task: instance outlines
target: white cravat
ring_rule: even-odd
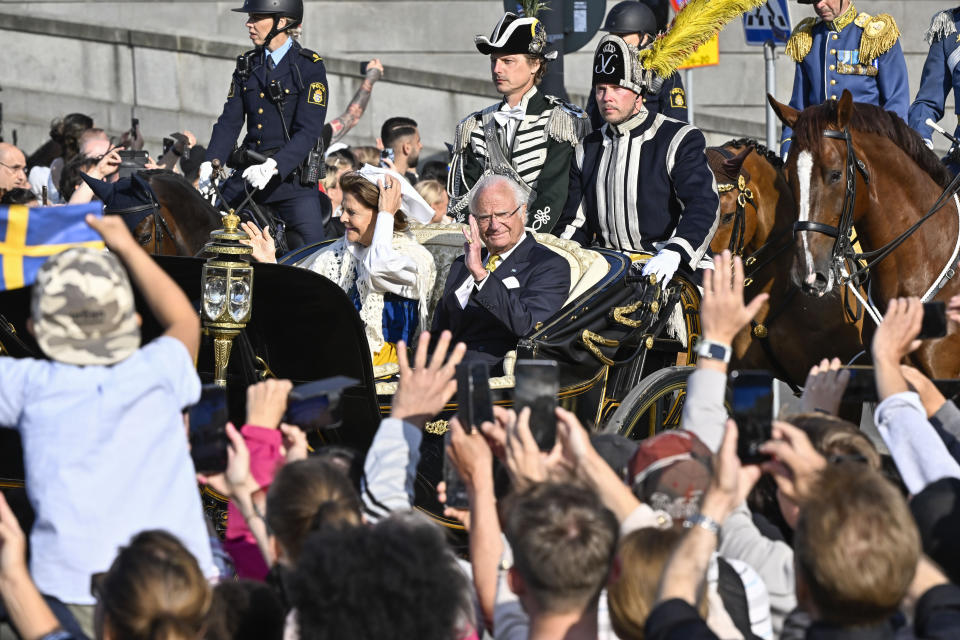
[[[504,136],[504,145],[505,149],[509,149],[513,146],[513,141],[520,123],[524,120],[526,113],[526,107],[522,102],[515,107],[511,107],[505,102],[499,110],[492,114],[499,127],[503,128]]]

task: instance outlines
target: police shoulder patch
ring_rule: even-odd
[[[685,95],[684,89],[680,87],[674,87],[670,92],[669,96],[670,106],[674,108],[686,108]]]
[[[235,93],[235,83],[232,78],[230,84],[227,97],[229,99],[234,97]]]
[[[325,86],[322,82],[313,82],[309,87],[307,93],[307,103],[322,106],[326,106],[326,98],[327,90]]]

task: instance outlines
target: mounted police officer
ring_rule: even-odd
[[[625,252],[647,252],[656,254],[644,266],[643,275],[654,274],[665,287],[679,268],[692,276],[707,252],[719,219],[719,199],[716,183],[705,156],[706,141],[703,133],[692,125],[646,110],[642,98],[649,85],[658,83],[656,77],[641,66],[636,49],[614,34],[601,39],[594,58],[593,79],[596,101],[606,124],[584,138],[571,167],[568,202],[554,233],[588,247],[593,244]]]
[[[797,0],[801,4],[813,4],[818,18],[805,18],[795,28],[786,47],[786,53],[796,62],[795,81],[790,106],[798,110],[830,100],[837,100],[845,89],[850,90],[855,101],[876,105],[895,113],[906,121],[909,96],[907,69],[899,38],[900,32],[892,16],[885,14],[874,16],[858,11],[850,0]],[[784,126],[781,142],[781,156],[785,158],[788,152],[793,130]]]
[[[521,17],[507,12],[496,25],[490,38],[478,35],[475,39],[476,48],[483,54],[490,56],[492,77],[498,92],[504,96],[502,101],[469,116],[458,124],[447,188],[450,195],[450,215],[456,219],[465,220],[470,192],[484,174],[506,175],[529,191],[527,226],[538,232],[548,232],[554,227],[567,198],[567,177],[574,148],[589,130],[589,120],[581,109],[558,98],[542,94],[537,87],[546,71],[547,61],[556,57],[556,52],[547,52],[546,29],[536,17]]]
[[[324,240],[321,200],[317,186],[318,172],[322,165],[322,151],[319,147],[328,103],[327,83],[324,65],[319,55],[300,46],[289,33],[302,22],[303,0],[245,0],[243,7],[232,11],[249,14],[246,26],[256,48],[239,56],[222,114],[215,125],[200,175],[200,190],[209,189],[213,159],[237,169],[222,186],[221,193],[230,206],[237,207],[254,189],[253,201],[270,205],[285,225],[289,249]],[[246,134],[237,153],[231,153],[245,120]],[[259,159],[247,155],[248,150],[260,155]]]
[[[642,49],[651,45],[658,32],[657,20],[650,7],[637,0],[622,0],[608,12],[604,25],[599,29],[619,36],[629,45]],[[650,114],[662,113],[667,116],[684,122],[688,121],[686,96],[680,73],[675,73],[666,79],[658,91],[649,91],[643,96],[644,106]],[[595,100],[588,100],[587,110],[593,129],[601,127],[604,122]]]
[[[923,69],[919,90],[908,112],[908,123],[924,140],[929,148],[933,148],[933,129],[925,123],[928,118],[938,123],[944,115],[946,98],[953,88],[955,104],[954,109],[958,116],[958,123],[954,132],[954,137],[960,136],[960,103],[957,99],[957,87],[960,87],[960,42],[957,35],[960,22],[960,7],[940,12],[933,17],[930,27],[924,36],[930,47]],[[955,145],[945,162],[956,174],[960,166],[952,156],[956,151]]]

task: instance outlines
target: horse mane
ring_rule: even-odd
[[[768,148],[755,139],[749,138],[740,138],[727,141],[723,146],[731,146],[737,149],[741,149],[746,147],[750,147],[754,149],[756,153],[763,157],[776,169],[782,168],[783,162],[778,154]]]
[[[949,185],[953,177],[948,170],[925,144],[920,136],[897,115],[874,105],[863,103],[853,103],[853,113],[848,127],[859,132],[878,135],[889,139],[895,144],[939,185],[944,189]],[[820,105],[810,107],[801,112],[794,126],[794,144],[801,148],[819,152],[824,138],[823,132],[836,122],[837,114],[837,101],[830,100]]]

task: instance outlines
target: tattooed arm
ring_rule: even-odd
[[[366,76],[344,113],[328,123],[332,130],[331,144],[340,141],[350,129],[354,127],[362,116],[370,99],[374,83],[381,78],[384,72],[383,66],[379,59],[369,60]]]

